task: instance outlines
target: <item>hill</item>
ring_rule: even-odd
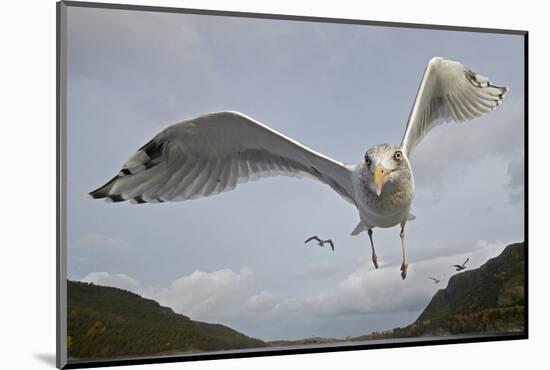
[[[499,256],[491,259],[479,268],[454,275],[449,281],[447,288],[440,290],[436,293],[427,307],[413,324],[405,329],[405,333],[410,332],[416,335],[456,334],[465,333],[522,332],[524,328],[524,316],[525,276],[524,243],[518,243],[507,246]]]
[[[451,277],[446,288],[438,291],[427,306],[414,323],[403,328],[398,328],[382,333],[376,333],[355,338],[355,340],[426,336],[438,336],[464,334],[520,333],[524,331],[525,263],[525,247],[523,242],[507,246],[500,255],[489,260],[479,268],[459,273]]]
[[[248,337],[226,326],[195,321],[183,315],[175,313],[169,308],[161,306],[156,302],[127,291],[116,288],[100,286],[76,281],[67,281],[68,310],[68,357],[74,359],[92,359],[154,355],[187,352],[196,352],[265,347],[269,345],[258,339]]]

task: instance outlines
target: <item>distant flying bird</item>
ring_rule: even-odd
[[[466,266],[466,264],[469,260],[469,259],[468,257],[462,265],[451,265],[451,266],[456,268],[456,271],[460,271],[466,269],[465,264]]]
[[[437,279],[433,277],[429,277],[427,278],[433,280],[435,284],[437,284],[442,280],[438,279]]]
[[[312,240],[316,240],[318,245],[324,247],[324,244],[329,244],[333,252],[334,250],[334,245],[332,239],[322,240],[316,236],[313,236],[309,238],[304,242],[305,244]]]
[[[433,57],[427,65],[400,145],[380,144],[367,150],[363,160],[355,164],[344,164],[315,151],[247,116],[237,112],[223,112],[207,114],[169,126],[154,137],[124,163],[119,173],[104,185],[90,193],[93,198],[106,198],[114,203],[129,200],[135,203],[156,203],[194,199],[235,189],[239,184],[269,176],[282,175],[296,177],[304,176],[313,178],[328,185],[358,210],[360,220],[351,235],[367,231],[370,239],[373,264],[378,267],[372,235],[374,227],[388,228],[399,225],[402,251],[401,277],[405,280],[408,266],[404,243],[406,222],[415,218],[410,211],[415,193],[415,182],[409,158],[414,149],[431,129],[442,122],[471,120],[495,109],[507,91],[507,87],[498,87],[491,84],[488,79],[464,67],[461,63],[440,57]],[[349,136],[364,135],[363,131],[346,132],[346,121],[335,122]],[[375,130],[387,122],[373,123],[367,128]]]

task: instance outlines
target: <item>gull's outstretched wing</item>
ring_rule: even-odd
[[[107,198],[114,202],[130,200],[136,203],[174,201],[180,201],[213,195],[236,188],[238,184],[269,176],[282,175],[296,177],[309,176],[327,184],[346,200],[354,204],[351,168],[314,151],[299,143],[242,114],[235,112],[219,112],[205,115],[167,127],[141,148],[123,164],[122,168],[116,176],[100,188],[90,193],[95,198]]]
[[[461,63],[440,57],[434,57],[428,63],[415,100],[401,145],[403,150],[409,155],[423,137],[437,124],[450,121],[461,122],[478,117],[496,108],[508,90],[508,87],[498,87],[491,84],[488,79],[464,67]]]
[[[317,236],[313,236],[309,238],[304,242],[304,244],[307,243],[312,240],[316,240],[317,242],[321,243],[321,241]]]
[[[462,265],[463,266],[467,265],[466,264],[469,260],[469,259],[468,257]]]

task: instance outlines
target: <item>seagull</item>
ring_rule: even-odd
[[[437,284],[442,280],[438,279],[437,279],[433,277],[429,277],[427,278],[433,280],[435,284]]]
[[[324,244],[329,244],[333,252],[334,250],[334,245],[331,239],[323,240],[322,240],[316,236],[313,236],[309,238],[303,243],[307,243],[312,240],[316,240],[318,245],[324,247]]]
[[[466,269],[465,264],[466,266],[466,264],[469,260],[469,259],[468,257],[462,265],[451,265],[451,266],[456,268],[456,271],[460,271]]]
[[[89,194],[94,198],[102,198],[114,202],[130,201],[134,203],[159,203],[171,201],[182,201],[210,196],[235,189],[240,184],[270,176],[282,175],[294,177],[309,177],[326,184],[358,210],[359,222],[351,234],[356,235],[367,230],[372,251],[372,263],[378,269],[378,261],[373,240],[373,229],[399,226],[402,252],[401,279],[406,278],[408,264],[405,252],[405,224],[416,218],[410,211],[416,191],[410,157],[415,148],[432,128],[443,122],[461,122],[473,119],[493,110],[499,105],[508,89],[491,84],[488,79],[472,71],[459,62],[441,57],[434,57],[427,63],[400,145],[388,144],[376,145],[367,150],[362,160],[354,164],[345,164],[330,158],[302,144],[239,112],[227,111],[207,114],[168,126],[143,146],[124,163],[120,171],[108,182]],[[346,122],[337,122],[344,127]],[[361,134],[354,131],[351,135]]]

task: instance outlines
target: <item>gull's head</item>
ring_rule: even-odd
[[[398,181],[402,176],[404,171],[409,171],[408,161],[400,148],[391,144],[380,144],[368,149],[364,157],[364,164],[368,187],[380,197],[385,188]]]

